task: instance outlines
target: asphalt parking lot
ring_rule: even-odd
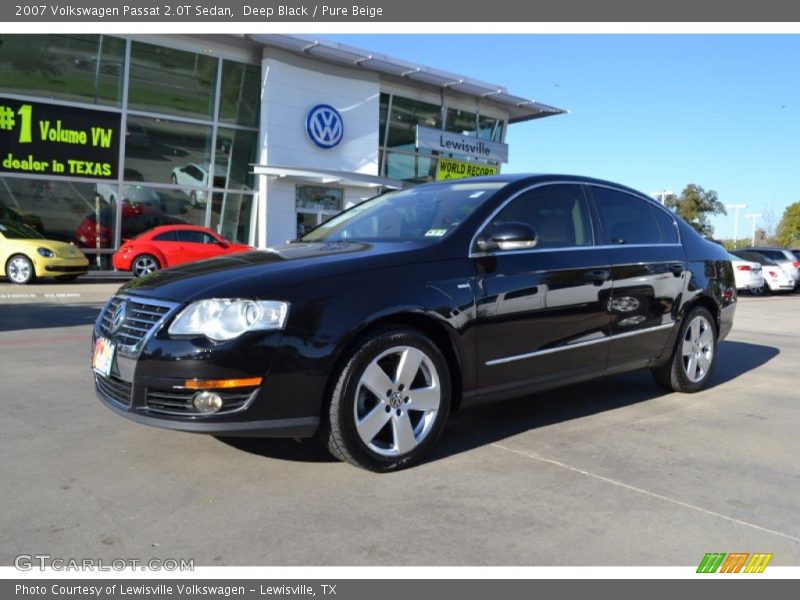
[[[229,440],[144,427],[116,416],[95,398],[89,364],[91,322],[118,283],[101,282],[19,287],[0,281],[0,489],[0,565],[10,565],[18,554],[46,553],[61,558],[193,559],[199,565],[697,565],[707,552],[772,552],[772,565],[800,565],[800,460],[798,364],[800,353],[800,294],[740,299],[733,334],[719,347],[719,362],[710,388],[694,395],[664,394],[645,372],[617,376],[454,415],[432,458],[417,468],[380,476],[334,461],[312,440]]]

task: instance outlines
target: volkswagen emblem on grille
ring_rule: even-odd
[[[115,309],[112,315],[110,325],[110,333],[116,333],[124,323],[127,311],[127,303],[123,300]]]
[[[313,107],[309,112],[306,119],[306,132],[313,143],[319,147],[325,149],[329,149],[334,147],[342,141],[343,133],[343,121],[341,116],[338,111],[329,105],[324,104],[320,104]]]

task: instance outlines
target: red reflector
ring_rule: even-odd
[[[748,265],[738,265],[736,268],[741,271],[750,271],[751,269],[752,268]]]

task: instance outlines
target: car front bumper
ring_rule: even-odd
[[[96,394],[103,404],[124,417],[143,424],[183,431],[233,436],[272,437],[309,437],[315,434],[319,424],[320,387],[310,391],[307,382],[314,379],[298,372],[295,354],[280,349],[283,331],[255,332],[224,343],[212,342],[204,337],[174,338],[167,333],[169,323],[182,307],[174,303],[124,295],[113,298],[100,313],[93,332],[93,355],[98,353],[97,340],[102,337],[109,342],[111,359],[105,367],[96,363],[93,372]],[[216,412],[202,413],[193,402],[202,392],[212,393],[221,399],[222,407]],[[126,306],[120,311],[125,315],[116,329],[113,325],[115,312],[124,300]],[[137,328],[145,332],[135,339]]]

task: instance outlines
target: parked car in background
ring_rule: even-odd
[[[88,272],[89,262],[85,255],[73,245],[59,241],[47,239],[37,231],[21,223],[10,221],[0,221],[0,276],[7,276],[12,283],[25,284],[33,282],[39,277],[53,277],[60,281],[70,281]]]
[[[789,292],[795,289],[795,283],[792,277],[785,272],[776,261],[774,261],[760,253],[750,250],[734,250],[732,254],[744,260],[752,262],[756,262],[761,265],[762,275],[764,279],[764,286],[759,290],[754,290],[753,293],[758,294],[772,292]]]
[[[98,214],[94,212],[89,213],[79,224],[74,235],[75,242],[79,247],[94,248],[110,248],[113,243],[115,225],[114,221],[115,215],[114,207],[109,206],[101,209],[98,222]],[[143,206],[124,202],[122,206],[122,214],[121,237],[123,241],[130,239],[154,227],[175,224],[185,224],[184,220],[164,214],[160,211]]]
[[[251,246],[229,242],[207,228],[190,225],[170,225],[156,227],[123,244],[113,257],[113,265],[116,270],[131,271],[137,278],[150,274],[157,270],[189,262],[240,252],[253,251]]]
[[[160,196],[155,190],[138,184],[131,184],[127,183],[122,185],[122,200],[131,204],[138,204],[160,210],[162,204]],[[98,183],[96,186],[96,193],[104,200],[110,204],[115,204],[116,202],[119,189],[116,183]]]
[[[208,198],[208,191],[205,189],[193,189],[189,186],[194,186],[207,187],[209,183],[209,164],[201,164],[193,163],[182,167],[178,167],[174,168],[171,176],[171,183],[177,185],[184,187],[184,193],[188,195],[191,202],[194,207],[200,207],[205,206]],[[214,176],[213,187],[225,188],[225,169],[220,165],[216,165],[214,171]]]
[[[502,399],[633,369],[650,369],[657,383],[669,391],[696,392],[708,384],[718,358],[717,345],[731,330],[737,299],[733,269],[725,249],[701,238],[692,228],[647,195],[613,183],[574,176],[508,175],[428,184],[376,197],[333,217],[294,242],[261,251],[225,256],[162,270],[124,285],[102,310],[95,324],[93,366],[97,395],[108,408],[139,423],[186,431],[230,436],[319,437],[334,456],[367,469],[390,472],[422,460],[441,434],[450,412],[465,404]]]
[[[759,254],[775,262],[785,273],[791,277],[796,288],[800,287],[800,260],[791,249],[775,247],[749,247],[741,250]]]
[[[749,261],[733,254],[728,253],[733,267],[737,289],[747,291],[758,295],[762,293],[765,285],[765,280],[762,273],[762,267],[760,263],[756,261]]]
[[[31,213],[9,206],[0,198],[0,221],[10,221],[24,224],[34,229],[40,233],[44,234],[44,226],[42,218],[38,215]]]

